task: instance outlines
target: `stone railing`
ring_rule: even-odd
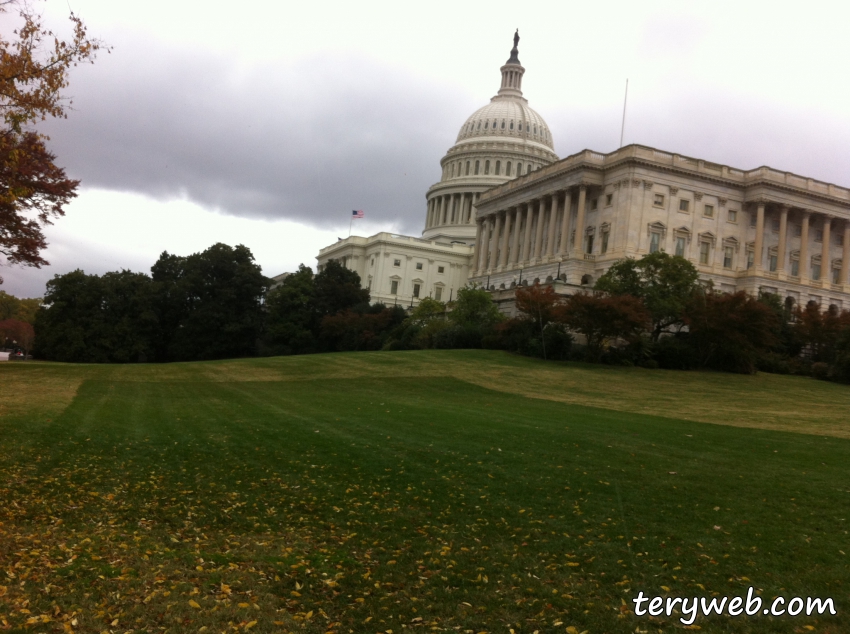
[[[343,246],[366,246],[367,243],[374,241],[386,241],[398,243],[411,243],[420,244],[450,249],[463,253],[474,248],[468,245],[456,243],[448,243],[384,232],[381,232],[369,238],[358,236],[351,236],[321,249],[319,254],[338,249]]]
[[[783,172],[766,166],[744,171],[727,166],[658,150],[650,147],[638,145],[630,145],[607,154],[602,154],[588,150],[577,153],[541,169],[508,182],[481,195],[480,202],[482,203],[520,188],[531,181],[536,181],[551,175],[569,171],[580,165],[608,166],[622,160],[639,159],[660,165],[667,166],[713,177],[718,177],[739,183],[744,186],[760,182],[774,183],[793,187],[817,194],[826,195],[843,200],[850,201],[850,189],[787,172]]]

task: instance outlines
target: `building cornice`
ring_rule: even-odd
[[[348,248],[360,248],[365,249],[377,246],[390,246],[402,248],[415,248],[422,251],[448,256],[467,257],[472,253],[473,247],[462,244],[450,244],[384,232],[369,237],[353,236],[339,241],[320,250],[317,259],[321,259]]]
[[[759,187],[767,187],[772,189],[816,199],[850,209],[850,189],[787,172],[783,172],[764,166],[747,171],[684,156],[665,152],[647,146],[631,145],[607,154],[585,150],[492,189],[481,195],[479,206],[523,192],[554,180],[560,180],[576,171],[592,171],[604,176],[606,172],[625,166],[641,166],[664,172],[740,190],[746,201],[747,191]],[[764,196],[763,191],[753,195]]]

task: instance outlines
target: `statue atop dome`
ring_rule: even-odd
[[[514,35],[513,42],[514,42],[513,47],[511,50],[511,55],[509,59],[505,64],[515,64],[519,65],[521,64],[518,58],[518,45],[520,38],[519,34],[517,29]]]

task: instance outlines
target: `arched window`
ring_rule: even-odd
[[[495,164],[495,175],[500,175],[500,168],[501,166],[500,161],[497,160]]]
[[[513,119],[510,123],[510,130],[513,130],[514,128],[514,124]]]
[[[484,125],[484,129],[487,130],[489,125],[489,121],[485,121]]]
[[[451,166],[451,177],[453,178],[455,174],[455,166],[454,162]]]
[[[465,170],[466,175],[469,175],[470,173],[470,161],[467,161],[466,164],[466,172]]]
[[[487,175],[489,174],[490,166],[490,161],[488,160],[485,161],[484,174]]]
[[[533,133],[536,137],[537,133],[537,126],[535,125],[533,129]]]
[[[511,176],[511,163],[509,160],[506,164],[506,174],[507,176]]]
[[[474,174],[477,175],[479,174],[480,162],[481,161],[477,160],[475,162]]]
[[[477,129],[481,130],[481,122],[479,119]]]
[[[530,174],[530,173],[532,170],[532,165],[530,164],[528,164],[526,170],[526,174]]]
[[[520,176],[522,173],[522,164],[523,163],[519,162],[517,164],[517,176]]]
[[[502,120],[501,125],[501,129],[504,130],[505,128],[505,120]]]
[[[518,125],[518,131],[521,132],[522,130],[522,125],[521,121]]]

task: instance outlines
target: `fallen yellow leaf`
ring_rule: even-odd
[[[188,602],[191,607],[196,609],[200,609],[201,606],[195,601],[193,600],[189,600],[189,602]]]

